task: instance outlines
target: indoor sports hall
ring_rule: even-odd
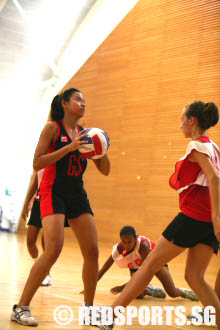
[[[220,108],[220,0],[71,0],[0,0],[0,77],[2,108],[1,142],[0,205],[0,330],[24,330],[28,327],[9,320],[13,305],[18,303],[33,262],[27,248],[27,225],[21,215],[24,202],[34,177],[33,160],[40,133],[48,118],[53,97],[70,88],[77,88],[82,92],[86,103],[86,112],[79,124],[86,128],[99,128],[108,134],[111,143],[107,152],[112,167],[108,176],[100,175],[90,158],[83,180],[97,226],[100,269],[111,254],[113,246],[120,241],[120,229],[125,226],[133,226],[138,234],[144,236],[157,243],[163,231],[179,211],[179,198],[177,193],[169,184],[169,179],[175,170],[175,163],[185,154],[189,139],[184,138],[181,128],[182,108],[195,101],[213,102]],[[65,330],[96,329],[92,326],[79,324],[79,308],[83,305],[82,257],[79,245],[70,228],[64,228],[64,245],[60,255],[50,272],[52,284],[47,286],[40,286],[31,302],[31,313],[38,320],[38,330],[61,329]],[[186,318],[179,324],[174,311],[182,305],[183,316],[190,314],[194,306],[202,306],[201,302],[167,295],[165,299],[146,295],[143,299],[134,299],[130,304],[138,314],[143,306],[149,313],[149,324],[141,325],[139,314],[129,319],[131,323],[127,324],[127,318],[113,329],[195,330],[217,329],[216,325],[201,324],[197,326]],[[109,290],[130,281],[129,269],[119,268],[115,263],[98,282],[94,302],[98,306],[110,306],[116,298]],[[168,267],[177,288],[190,288],[184,276],[187,254],[187,250],[169,262]],[[205,274],[205,279],[213,289],[220,264],[220,253],[212,257]],[[206,133],[216,144],[220,146],[220,130],[218,124]],[[151,283],[154,287],[162,288],[160,281],[154,276]],[[151,324],[156,308],[163,313],[156,319],[155,324]],[[39,231],[37,246],[42,254],[41,239],[43,230]],[[165,311],[168,306],[173,311],[170,317]]]

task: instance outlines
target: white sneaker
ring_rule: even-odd
[[[195,292],[191,290],[183,288],[181,288],[179,289],[183,291],[183,294],[182,298],[189,299],[193,301],[199,301],[199,299]]]
[[[43,281],[41,285],[42,286],[48,286],[52,285],[51,275],[48,274]]]
[[[88,308],[89,319],[86,320],[86,319],[81,320],[83,324],[87,325],[96,326],[98,325],[94,325],[92,321],[92,312],[91,308],[94,306],[90,306],[88,303],[84,303],[83,302],[82,307],[84,307]],[[101,320],[101,316],[98,312],[98,315],[97,320],[99,321]],[[89,321],[89,325],[88,323]]]
[[[149,284],[146,289],[147,289],[148,295],[153,297],[160,298],[165,298],[166,296],[166,294],[164,290],[160,288],[157,288],[155,287],[150,284]]]
[[[110,330],[114,328],[114,327],[113,323],[112,325],[101,325],[101,324],[99,325],[93,324],[92,319],[92,314],[90,309],[89,322],[90,324],[89,325],[97,327],[102,330]],[[85,307],[89,308],[91,307],[93,306],[91,306],[87,303],[83,303],[82,306]],[[99,311],[98,314],[97,320],[100,322],[101,322],[101,314]],[[88,325],[87,323],[86,325]]]
[[[17,305],[14,305],[13,308],[11,316],[11,320],[23,325],[30,326],[38,326],[38,323],[35,318],[31,315],[30,308],[29,306],[25,306],[17,307]]]

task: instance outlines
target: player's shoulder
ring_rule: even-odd
[[[56,135],[57,137],[58,131],[58,126],[56,122],[52,121],[48,121],[45,125],[42,131],[41,136],[45,138],[46,139],[51,139],[55,138]]]
[[[59,124],[55,121],[49,121],[45,124],[44,129],[45,130],[51,132],[57,132]]]
[[[141,244],[144,242],[148,242],[150,239],[145,236],[141,235],[137,235],[137,239],[139,240]]]
[[[123,247],[120,241],[117,245],[117,249],[120,255],[121,253],[122,255],[123,249]]]
[[[59,125],[60,124],[56,121],[48,121],[45,125],[45,127],[49,127],[53,128],[56,127],[56,129]]]
[[[150,241],[147,237],[143,236],[139,236],[140,242],[140,248],[142,251],[147,250],[150,248]]]

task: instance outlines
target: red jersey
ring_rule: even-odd
[[[113,246],[112,255],[112,256],[114,260],[120,268],[138,269],[142,264],[142,260],[140,252],[142,243],[146,241],[151,251],[155,247],[155,243],[153,242],[148,238],[144,236],[141,236],[137,235],[137,240],[136,245],[133,251],[129,253],[129,252],[126,251],[122,242],[120,242],[117,244]],[[118,244],[120,244],[122,248],[122,252],[121,254],[119,253],[117,248]]]
[[[175,172],[170,178],[169,182],[172,188],[174,188],[179,194],[180,208],[183,213],[188,216],[196,220],[207,222],[211,222],[211,204],[209,192],[208,181],[206,177],[202,171],[198,163],[190,161],[190,157],[193,150],[196,150],[207,155],[218,173],[220,173],[220,151],[217,145],[206,136],[201,136],[194,140],[190,141],[188,145],[186,153],[176,164]]]

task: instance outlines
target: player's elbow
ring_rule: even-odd
[[[210,184],[218,186],[220,183],[220,178],[217,173],[212,173],[212,176],[211,174],[208,180],[209,182],[209,186]]]
[[[38,172],[40,169],[38,165],[37,167],[34,163],[33,166],[34,171]]]
[[[38,172],[41,168],[39,163],[37,159],[34,159],[33,163],[33,167],[34,171]]]
[[[110,168],[108,168],[103,170],[102,169],[102,174],[106,176],[108,176],[110,173]]]

